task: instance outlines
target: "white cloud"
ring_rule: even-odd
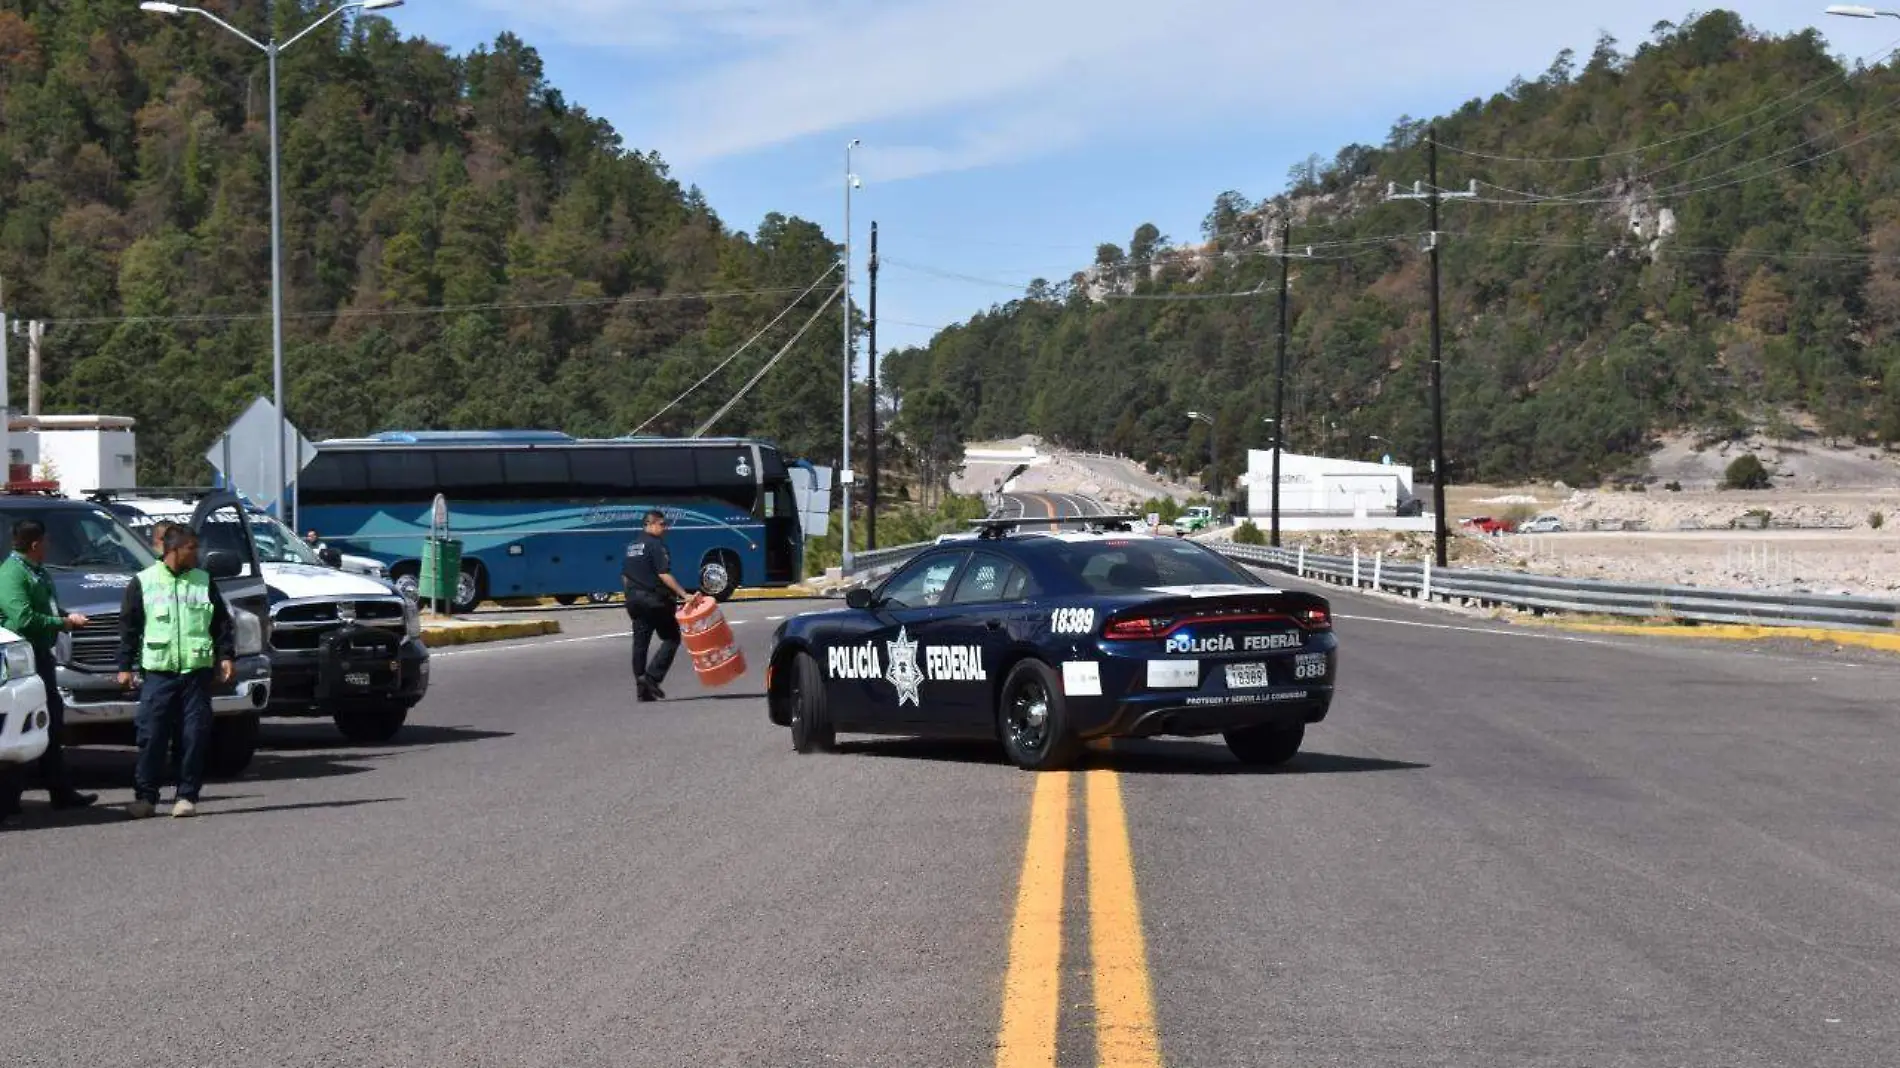
[[[1456,105],[1452,94],[1497,91],[1513,74],[1535,77],[1564,46],[1586,55],[1598,31],[1612,31],[1630,51],[1659,19],[1685,17],[1653,0],[1601,0],[1589,5],[1533,0],[1363,0],[1349,7],[1270,0],[539,0],[530,8],[507,8],[583,43],[629,47],[639,59],[689,50],[704,70],[647,95],[635,107],[658,128],[658,148],[682,167],[746,154],[820,135],[865,137],[866,174],[885,181],[992,164],[1067,147],[1110,132],[1143,132],[1246,115],[1242,136],[1303,124],[1353,108],[1379,107],[1422,114]],[[1783,31],[1819,20],[1815,0],[1758,0],[1745,16],[1763,29]],[[1886,38],[1830,30],[1855,54],[1872,51]],[[876,148],[880,132],[899,144]],[[476,0],[499,9],[507,0]]]

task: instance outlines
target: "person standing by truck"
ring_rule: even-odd
[[[636,678],[637,700],[647,702],[666,698],[660,686],[669,670],[682,638],[675,612],[679,601],[696,601],[699,595],[689,595],[671,574],[670,554],[663,538],[668,525],[664,512],[652,509],[645,514],[643,531],[626,548],[622,574],[626,608],[632,627],[632,667]],[[657,632],[661,645],[648,661],[651,639]]]
[[[153,816],[159,799],[159,782],[173,738],[173,721],[182,721],[182,751],[173,817],[195,816],[206,763],[213,718],[210,691],[214,680],[227,684],[235,675],[235,634],[230,614],[210,575],[197,567],[198,535],[188,527],[176,526],[164,535],[164,559],[136,575],[128,585],[121,608],[119,684],[131,688],[135,666],[144,673],[136,722],[138,754],[135,772],[135,799],[128,811],[135,819]]]
[[[47,790],[53,808],[63,810],[90,807],[99,795],[79,792],[69,782],[63,756],[64,704],[58,688],[55,643],[60,633],[85,627],[90,619],[78,613],[58,612],[53,584],[43,567],[47,549],[45,525],[36,519],[24,519],[12,528],[13,552],[0,567],[0,622],[33,646],[36,670],[45,687],[49,725],[48,745],[38,764],[40,784]]]

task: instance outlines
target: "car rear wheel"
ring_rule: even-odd
[[[575,605],[580,599],[580,595],[574,594],[558,594],[554,598],[558,604],[565,607]]]
[[[1040,661],[1026,660],[1016,665],[1004,680],[998,711],[998,728],[1000,740],[1010,760],[1024,770],[1056,770],[1071,764],[1081,748],[1080,741],[1069,727],[1065,700],[1055,674]]]
[[[1304,725],[1296,724],[1289,727],[1263,726],[1226,731],[1223,738],[1233,755],[1243,763],[1256,766],[1276,766],[1291,760],[1297,753],[1303,741]]]
[[[256,712],[237,715],[216,717],[213,722],[206,768],[208,777],[223,779],[234,778],[242,774],[252,761],[257,747],[261,717]]]
[[[0,820],[19,812],[22,795],[24,791],[24,779],[19,771],[9,766],[0,766]]]
[[[408,708],[400,703],[339,711],[333,715],[334,723],[347,740],[360,744],[380,744],[392,740],[406,723]]]
[[[810,654],[801,652],[795,655],[789,675],[785,699],[794,750],[800,754],[831,750],[835,745],[835,732],[830,719],[824,691],[822,674],[816,660]]]

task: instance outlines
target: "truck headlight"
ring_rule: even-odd
[[[420,638],[422,631],[418,604],[414,601],[404,598],[403,602],[404,612],[405,636],[412,639]]]
[[[262,623],[258,616],[254,613],[242,608],[232,608],[232,616],[234,621],[236,653],[240,656],[249,656],[262,653],[264,648]]]
[[[16,641],[0,646],[0,682],[34,676],[36,672],[35,654],[31,644],[25,641]]]

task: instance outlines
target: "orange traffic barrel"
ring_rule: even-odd
[[[676,613],[683,641],[691,659],[694,670],[703,685],[710,687],[723,686],[742,676],[746,669],[743,655],[716,601],[709,597],[703,597],[695,604],[691,602],[681,606]]]

